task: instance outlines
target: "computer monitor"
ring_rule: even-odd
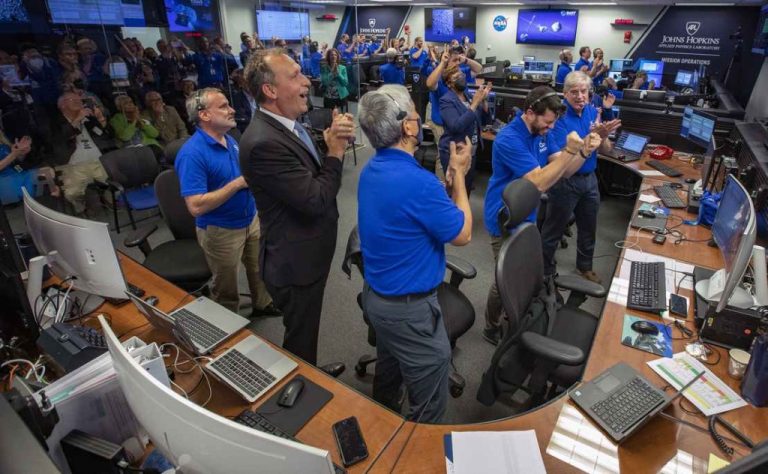
[[[531,61],[535,61],[536,59],[536,57],[534,56],[523,56],[523,61],[526,62]]]
[[[509,68],[509,73],[512,74],[516,75],[521,76],[523,75],[525,70],[523,65],[511,65]]]
[[[647,90],[645,96],[645,101],[655,103],[664,103],[666,99],[666,91],[662,90]]]
[[[643,91],[639,89],[624,89],[623,92],[623,100],[637,100],[637,101],[641,100],[642,94]]]
[[[485,58],[485,64],[495,63],[497,59],[496,56],[490,56]]]
[[[618,71],[610,71],[612,72],[608,72],[608,77],[612,78],[613,80],[617,82],[621,80],[622,76],[622,72]]]
[[[74,217],[52,210],[36,201],[23,189],[24,210],[27,230],[41,256],[30,260],[30,273],[28,287],[31,308],[37,313],[40,304],[36,304],[40,291],[42,272],[42,264],[47,263],[55,275],[63,280],[70,279],[75,289],[96,296],[124,299],[127,286],[116,253],[108,232],[108,224]],[[83,299],[94,305],[101,305],[101,299],[85,295],[74,295],[76,299]],[[83,308],[84,313],[96,308],[95,307]]]
[[[717,118],[713,115],[702,111],[690,106],[684,108],[680,134],[681,136],[698,145],[705,148],[709,147],[715,129]]]
[[[128,80],[128,73],[127,64],[123,62],[118,61],[109,63],[109,74],[111,79],[116,81],[123,80]]]
[[[754,305],[754,299],[747,291],[738,286],[751,259],[756,236],[756,220],[754,207],[749,193],[734,176],[728,174],[712,227],[712,236],[723,257],[725,267],[717,271],[707,280],[701,280],[696,283],[696,293],[711,302],[717,302],[716,312],[720,312],[728,305],[740,308],[748,308]]]
[[[148,434],[155,447],[173,464],[182,467],[185,473],[238,472],[318,472],[335,473],[329,452],[255,430],[213,413],[181,396],[162,384],[136,362],[122,345],[101,315],[100,321],[120,387],[128,404],[139,423]]]
[[[527,75],[552,75],[554,68],[554,63],[550,61],[525,61],[524,66],[524,73]]]
[[[662,77],[663,73],[664,65],[663,61],[657,60],[649,60],[643,59],[639,61],[638,67],[638,71],[645,71],[648,75],[648,81],[654,81],[655,87],[661,87],[662,83]]]
[[[678,86],[685,87],[692,87],[693,77],[693,71],[683,70],[678,70],[675,79],[674,84]]]
[[[619,58],[617,59],[610,59],[610,72],[616,72],[620,73],[626,69],[631,69],[633,61],[632,59]]]
[[[622,132],[622,133],[619,139],[616,143],[616,148],[638,155],[638,156],[642,154],[645,148],[650,141],[650,137],[645,136],[629,132]]]

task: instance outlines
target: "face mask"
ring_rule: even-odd
[[[37,58],[37,57],[29,60],[29,67],[35,70],[39,70],[43,68],[44,64],[44,62],[42,58]]]
[[[423,140],[423,130],[421,118],[419,117],[417,120],[418,130],[419,130],[415,138],[416,138],[417,142],[416,146],[420,146]]]
[[[466,88],[467,83],[466,80],[466,76],[463,75],[456,79],[454,83],[454,88],[456,89],[460,92],[464,92]]]

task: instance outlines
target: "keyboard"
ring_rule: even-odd
[[[663,262],[638,262],[632,261],[631,267],[627,305],[628,308],[644,311],[657,313],[667,308],[666,301],[665,266]]]
[[[661,186],[654,186],[653,188],[657,195],[662,201],[667,208],[684,208],[688,205],[680,198],[675,190],[669,186],[663,185]]]
[[[597,403],[591,407],[595,416],[616,432],[624,433],[641,420],[655,408],[664,402],[665,398],[657,391],[640,378],[636,377],[634,379],[608,398]]]
[[[215,345],[227,336],[226,332],[207,321],[203,318],[183,308],[173,312],[173,317],[178,325],[182,327],[187,336],[195,343],[204,348],[209,348]]]
[[[235,422],[249,427],[253,429],[296,442],[301,442],[277,426],[273,424],[261,414],[252,410],[246,409],[237,416],[234,420]],[[345,474],[347,471],[334,463],[335,474]]]
[[[276,380],[275,377],[236,349],[231,349],[224,354],[219,358],[210,363],[209,366],[214,368],[227,378],[229,382],[252,398],[256,398],[262,391]]]
[[[672,177],[678,177],[683,176],[681,172],[673,168],[672,168],[658,160],[648,160],[647,165],[653,168],[667,176]]]

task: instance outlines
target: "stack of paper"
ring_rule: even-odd
[[[527,431],[481,432],[454,432],[445,436],[446,468],[449,474],[503,473],[516,474],[542,474],[546,473],[536,436],[535,430]]]

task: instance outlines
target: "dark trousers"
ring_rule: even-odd
[[[597,179],[594,172],[584,175],[574,175],[569,178],[562,179],[548,191],[549,197],[546,208],[546,215],[542,229],[542,241],[545,275],[551,275],[557,272],[554,260],[555,253],[572,214],[574,215],[577,229],[577,254],[576,265],[578,270],[583,271],[592,270],[592,260],[594,253],[596,229],[600,198]]]
[[[348,112],[348,102],[347,98],[343,99],[336,99],[324,97],[323,102],[323,107],[329,109],[338,108],[340,112]]]
[[[317,351],[320,321],[324,291],[327,279],[327,274],[317,281],[309,285],[301,286],[290,286],[276,287],[265,281],[267,289],[273,300],[274,305],[283,312],[283,321],[285,332],[282,347],[311,364],[317,365]]]
[[[426,296],[410,298],[388,298],[378,295],[366,284],[363,291],[363,308],[376,334],[377,357],[373,388],[373,396],[375,400],[396,411],[400,409],[398,401],[401,384],[405,383],[409,399],[409,419],[429,423],[440,423],[446,408],[448,395],[448,378],[451,356],[451,349],[436,292]]]

